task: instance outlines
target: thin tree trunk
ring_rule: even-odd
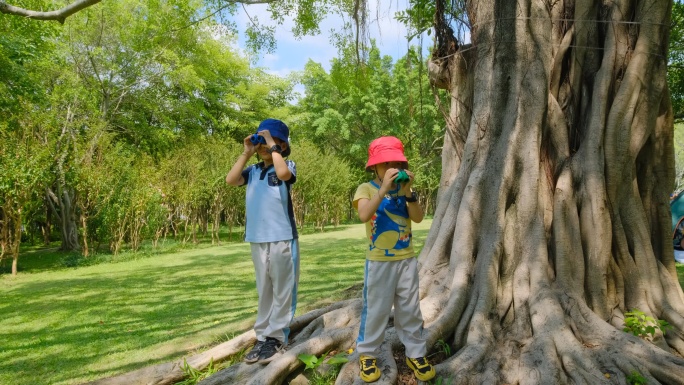
[[[18,272],[18,263],[21,240],[21,229],[22,225],[21,216],[21,209],[19,209],[14,217],[10,221],[13,225],[11,230],[13,234],[10,237],[10,250],[13,258],[12,262],[11,273],[14,276],[16,276]]]
[[[0,207],[0,262],[1,262],[6,252],[8,244],[9,237],[8,218],[4,209],[4,208]]]
[[[81,222],[83,234],[82,238],[83,242],[83,247],[82,252],[83,256],[87,258],[89,256],[88,235],[87,237],[88,231],[87,220],[86,216],[82,214],[81,217]]]
[[[45,212],[46,218],[44,226],[41,227],[41,231],[43,236],[43,242],[45,246],[50,246],[50,238],[52,230],[52,211],[49,204],[45,204]]]

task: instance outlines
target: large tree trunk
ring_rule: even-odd
[[[477,0],[468,3],[467,20],[471,23],[472,45],[459,46],[452,36],[445,40],[438,30],[439,48],[430,66],[433,82],[452,93],[451,114],[447,120],[442,181],[435,218],[420,258],[421,305],[431,345],[440,340],[446,341],[454,354],[437,365],[437,376],[456,384],[626,384],[628,376],[636,372],[652,384],[684,384],[684,295],[677,279],[670,236],[668,199],[674,177],[672,112],[665,80],[670,2],[659,0],[617,0],[603,3],[591,1]],[[352,347],[358,330],[360,299],[299,317],[293,326],[293,340],[286,353],[266,366],[237,364],[210,377],[201,384],[282,384],[300,370],[299,353],[318,354]],[[673,328],[649,341],[622,331],[626,311],[634,309],[670,323]],[[248,333],[187,361],[200,368],[246,349],[255,339]],[[399,372],[394,357],[402,348],[391,325],[380,363],[384,373],[378,384],[397,384]],[[164,384],[182,378],[182,371],[165,366],[151,371],[140,383]],[[357,355],[353,353],[337,379],[337,384],[359,384]],[[99,383],[124,383],[111,379]]]
[[[683,296],[676,276],[670,234],[668,197],[673,185],[672,115],[665,81],[669,2],[621,1],[599,4],[588,1],[546,3],[542,1],[482,1],[469,3],[472,43],[430,68],[446,70],[454,109],[464,111],[448,120],[450,132],[468,132],[462,147],[457,134],[451,146],[460,161],[455,181],[444,191],[422,258],[421,291],[426,298],[439,298],[444,291],[450,294],[424,310],[432,331],[451,338],[458,353],[439,366],[439,373],[463,383],[625,383],[625,376],[635,370],[653,383],[684,383]],[[653,344],[622,332],[625,311],[636,309],[675,325],[664,337],[658,334]],[[457,126],[467,119],[467,127]]]

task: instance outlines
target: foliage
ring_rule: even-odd
[[[0,261],[6,254],[14,260],[12,273],[16,274],[19,252],[22,235],[22,228],[31,227],[31,218],[35,216],[41,202],[42,188],[48,178],[46,165],[49,161],[49,156],[35,127],[21,119],[18,129],[10,129],[4,124],[0,123],[0,170],[0,226]]]
[[[199,11],[201,3],[197,1],[150,2],[142,4],[136,1],[104,2],[99,9],[88,9],[77,15],[69,26],[68,40],[62,50],[67,53],[68,63],[86,86],[92,89],[103,119],[118,132],[118,138],[153,156],[159,156],[178,144],[209,132],[213,134],[229,132],[254,123],[254,119],[239,111],[246,110],[261,114],[268,105],[269,77],[249,69],[247,60],[236,53],[233,47],[234,38],[209,20],[187,28],[178,28]]]
[[[324,154],[308,141],[294,143],[292,157],[296,162],[297,170],[297,182],[293,185],[292,196],[297,221],[301,227],[305,223],[312,223],[321,230],[327,225],[331,224],[336,226],[349,217],[349,193],[354,186],[351,172],[348,163],[330,154]]]
[[[638,371],[634,370],[626,377],[627,383],[629,385],[645,385],[648,383],[645,377],[642,376]]]
[[[196,369],[189,365],[185,359],[184,360],[182,369],[186,377],[183,381],[176,383],[176,385],[194,385],[207,378],[219,370],[214,367],[213,358],[210,362],[207,368],[201,371]]]
[[[247,59],[236,52],[234,35],[210,18],[190,25],[187,20],[205,15],[204,2],[141,2],[125,0],[118,2],[106,2],[73,15],[65,27],[10,17],[0,19],[0,29],[11,32],[0,37],[0,72],[7,81],[0,85],[0,110],[6,118],[3,123],[0,156],[3,160],[3,179],[14,186],[21,182],[26,203],[5,207],[3,217],[22,210],[23,221],[33,218],[44,225],[41,229],[48,232],[53,228],[64,231],[64,222],[78,229],[84,255],[106,243],[115,254],[127,245],[136,250],[144,239],[157,240],[168,235],[207,233],[208,223],[212,223],[212,236],[217,242],[219,224],[239,225],[242,219],[244,194],[238,189],[228,189],[222,179],[236,156],[235,148],[265,116],[287,117],[293,86],[292,82],[250,67]],[[30,186],[19,180],[24,175],[7,163],[16,159],[23,168],[37,164]],[[55,206],[51,210],[42,195],[47,189]],[[183,155],[189,148],[196,159],[190,163]],[[0,199],[9,205],[9,190],[0,193]],[[0,231],[0,244],[6,245],[10,236]],[[24,226],[31,237],[39,228]],[[175,172],[179,166],[186,166],[186,174]],[[30,148],[16,143],[31,140]],[[26,148],[25,157],[13,153]],[[56,221],[54,215],[64,216],[65,221]],[[190,176],[182,183],[176,179],[182,176]]]
[[[328,359],[326,354],[319,357],[309,354],[299,354],[298,359],[304,363],[307,370],[316,370],[321,364],[326,363],[334,366],[343,364],[348,362],[347,354],[343,352],[336,354]]]
[[[396,16],[397,20],[405,24],[409,29],[409,34],[407,38],[409,41],[425,32],[430,36],[433,26],[435,11],[435,1],[417,0],[409,0],[409,7],[403,11],[397,12]]]
[[[453,384],[452,380],[450,377],[446,379],[440,376],[437,377],[428,383],[435,385],[449,385]]]
[[[450,345],[446,342],[441,339],[436,342],[436,344],[438,348],[446,357],[450,357],[451,355],[451,349]]]
[[[26,102],[36,103],[46,96],[41,91],[43,85],[40,80],[42,75],[38,68],[45,59],[55,52],[52,37],[58,34],[58,26],[53,23],[38,23],[24,18],[10,17],[0,17],[0,79],[4,79],[0,84],[0,115],[10,128],[17,128],[17,120],[27,111],[22,109]],[[40,1],[30,0],[25,2],[27,6],[39,5]]]
[[[655,336],[656,330],[660,330],[664,334],[668,328],[672,327],[666,320],[657,320],[636,309],[634,309],[629,312],[626,312],[624,321],[625,327],[623,331],[628,332],[643,339],[652,338]]]
[[[316,35],[321,33],[320,27],[325,18],[332,14],[347,15],[352,11],[353,3],[346,0],[314,0],[308,1],[290,0],[268,1],[267,9],[270,15],[271,22],[263,22],[256,17],[249,14],[248,10],[250,25],[246,31],[247,47],[255,58],[262,51],[273,52],[276,45],[276,27],[286,25],[291,19],[291,31],[295,38],[300,38],[307,35]],[[224,9],[227,14],[234,15],[238,12],[238,8],[220,0],[205,0],[209,9]],[[234,26],[229,23],[224,23],[235,31]],[[347,29],[351,26],[346,23]]]
[[[320,384],[333,383],[341,365],[348,362],[347,354],[345,352],[341,352],[329,357],[327,353],[319,357],[309,354],[300,354],[296,357],[305,364],[305,371],[309,369],[312,373],[312,378],[309,380],[314,384]],[[325,374],[322,374],[317,371],[318,367],[324,363],[331,366],[335,369]]]
[[[675,186],[674,191],[677,192],[684,190],[684,123],[676,123],[674,126],[674,147],[675,169]]]
[[[416,174],[415,187],[423,194],[429,196],[435,193],[441,173],[440,145],[443,135],[443,115],[435,104],[435,97],[429,83],[422,59],[417,49],[411,49],[407,55],[394,64],[389,56],[382,57],[374,42],[371,42],[368,61],[359,68],[355,58],[354,47],[346,46],[332,63],[330,73],[326,72],[320,64],[309,61],[300,79],[306,90],[306,96],[299,101],[294,119],[301,134],[317,146],[322,152],[340,157],[348,162],[353,172],[353,181],[356,186],[366,179],[365,166],[368,144],[378,136],[387,135],[397,136],[404,142],[406,154],[412,169]]]
[[[676,121],[681,121],[684,117],[684,3],[678,0],[673,2],[672,7],[670,35],[668,55],[668,64],[667,77],[668,87],[670,91],[673,111]]]

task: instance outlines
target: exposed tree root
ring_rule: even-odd
[[[212,362],[216,363],[224,361],[253,345],[257,339],[253,331],[249,331],[199,354],[174,361],[147,367],[121,375],[89,382],[88,385],[167,385],[183,380],[185,376],[183,369],[185,363],[198,370],[203,370]],[[342,309],[342,313],[346,312],[347,306],[359,307],[359,300],[341,301],[324,308],[315,310],[296,318],[291,325],[291,331],[295,333],[310,325],[314,321],[321,319],[337,310]]]

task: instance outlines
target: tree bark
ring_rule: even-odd
[[[18,272],[18,263],[19,253],[21,241],[21,229],[22,225],[21,214],[22,209],[18,209],[15,213],[14,217],[9,220],[12,225],[10,232],[10,250],[12,257],[11,275],[16,276]]]
[[[12,276],[16,276],[18,272],[18,262],[21,240],[22,218],[22,208],[18,203],[9,197],[0,208],[0,262],[7,253],[12,257],[11,272]]]
[[[1,262],[6,252],[8,245],[9,238],[8,219],[4,209],[0,206],[0,262]]]
[[[65,251],[71,251],[80,250],[80,245],[78,239],[78,229],[74,190],[63,186],[59,186],[60,181],[56,181],[58,185],[56,194],[50,187],[46,189],[47,200],[53,213],[57,216],[60,224],[60,231],[62,243],[60,250]]]
[[[81,222],[82,232],[82,240],[83,242],[82,253],[85,258],[89,257],[89,253],[88,236],[87,216],[83,214],[81,214],[80,218]]]
[[[615,2],[602,4],[585,1],[547,3],[540,1],[478,1],[469,3],[468,19],[472,24],[472,47],[465,46],[448,58],[449,65],[431,66],[448,72],[453,111],[461,105],[459,113],[447,121],[448,132],[468,131],[455,180],[443,193],[422,257],[421,291],[426,298],[436,298],[446,290],[450,295],[424,311],[427,319],[435,317],[429,329],[450,337],[457,354],[438,366],[438,373],[459,383],[623,383],[634,369],[653,383],[684,383],[682,339],[682,292],[676,277],[668,220],[668,198],[673,186],[672,114],[665,81],[669,2]],[[625,312],[635,308],[677,326],[652,344],[622,332]],[[444,142],[451,145],[458,154],[459,141]],[[445,151],[445,168],[451,159]]]
[[[684,384],[684,294],[678,283],[671,244],[668,199],[674,182],[673,119],[665,77],[671,2],[662,0],[619,0],[611,1],[475,0],[466,3],[472,45],[459,45],[444,22],[438,33],[438,46],[429,67],[434,84],[448,89],[452,97],[443,154],[443,172],[435,217],[419,259],[421,308],[430,347],[440,340],[449,344],[452,355],[436,365],[438,378],[452,384],[625,384],[635,371],[650,384]],[[296,359],[298,353],[319,354],[353,347],[360,319],[360,299],[300,316],[292,327],[291,344],[283,355],[266,365],[237,364],[215,374],[200,384],[284,384],[304,365]],[[622,331],[626,311],[639,309],[651,317],[669,322],[674,327],[649,341]],[[384,373],[377,384],[397,384],[398,367],[394,357],[402,351],[394,328],[389,325],[379,364]],[[353,353],[337,378],[336,384],[363,384],[358,375],[357,353]],[[230,341],[234,354],[249,347],[255,341],[247,333]],[[148,376],[139,383],[166,383]],[[437,10],[444,9],[444,1],[437,1]],[[227,358],[216,353],[214,362]]]

